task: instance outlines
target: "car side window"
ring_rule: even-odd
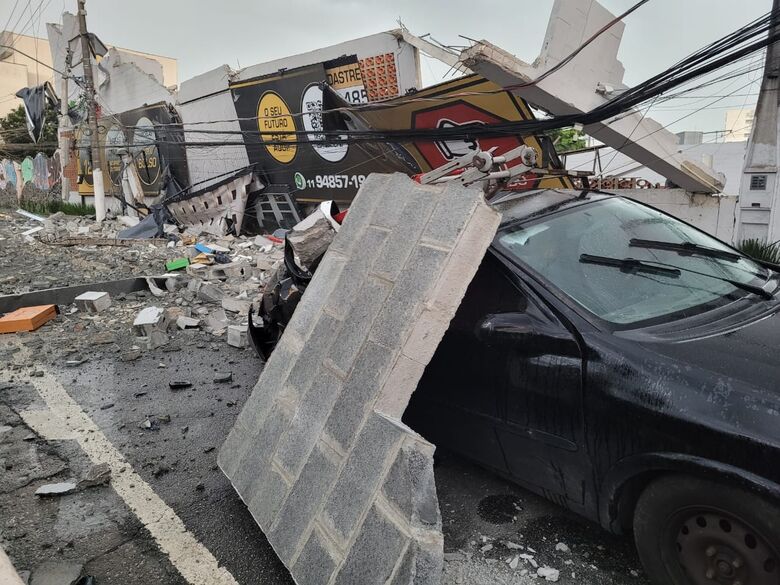
[[[488,314],[515,312],[525,312],[528,308],[528,300],[521,290],[511,282],[506,267],[489,251],[485,257],[467,290],[466,294],[451,324],[452,329],[463,331],[473,331],[474,327]]]

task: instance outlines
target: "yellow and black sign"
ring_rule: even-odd
[[[164,183],[163,171],[167,166],[171,176],[181,185],[189,184],[189,176],[181,126],[176,126],[180,119],[170,105],[162,102],[101,118],[98,122],[99,131],[98,142],[103,150],[105,185],[107,195],[119,195],[122,189],[121,172],[124,167],[120,154],[128,152],[136,165],[144,194],[153,197],[159,195]],[[92,196],[94,192],[90,146],[91,138],[81,131],[76,131],[76,141],[79,146],[77,153],[79,179],[78,190],[81,195]]]
[[[280,163],[289,163],[294,159],[297,152],[297,147],[295,143],[297,136],[283,133],[296,131],[294,119],[290,110],[282,97],[274,91],[266,91],[258,102],[257,113],[257,121],[261,139],[265,142],[291,142],[291,144],[265,144],[266,148],[271,156]]]

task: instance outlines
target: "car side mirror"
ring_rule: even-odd
[[[573,355],[577,350],[577,345],[572,336],[567,330],[558,324],[545,322],[535,318],[526,313],[516,312],[492,314],[487,316],[477,324],[476,333],[478,340],[488,345],[512,345],[530,355],[542,355],[551,353],[567,355]]]

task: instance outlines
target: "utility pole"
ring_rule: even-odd
[[[88,126],[90,131],[91,153],[94,194],[94,203],[97,221],[102,222],[106,217],[104,184],[102,171],[103,165],[103,158],[100,146],[97,119],[97,109],[89,37],[87,32],[85,0],[78,0],[78,14],[79,34],[81,42],[82,56],[82,62],[85,78],[85,87],[87,95],[88,119]]]
[[[746,239],[756,239],[772,243],[780,238],[780,167],[780,129],[778,125],[780,118],[780,40],[767,46],[764,73],[745,155],[740,186],[735,239],[737,243]],[[780,33],[780,0],[773,0],[771,16],[772,24],[769,34],[774,36]]]
[[[73,137],[73,130],[68,113],[69,107],[69,89],[68,85],[71,72],[72,52],[69,46],[66,49],[65,67],[62,78],[62,84],[60,96],[61,102],[60,114],[58,126],[58,133],[60,156],[60,165],[62,170],[61,183],[61,197],[63,201],[68,202],[70,194],[70,186],[69,179],[66,174],[66,168],[70,162],[70,144]]]

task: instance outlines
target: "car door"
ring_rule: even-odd
[[[525,311],[526,299],[508,279],[506,269],[492,253],[488,252],[470,285],[447,331],[413,395],[404,417],[407,423],[437,445],[452,450],[505,474],[509,472],[497,431],[504,422],[506,410],[505,384],[500,380],[504,372],[497,370],[498,356],[483,341],[478,334],[478,328],[488,314]]]
[[[476,337],[480,339],[489,358],[485,361],[502,403],[499,407],[502,413],[496,431],[504,453],[508,471],[522,483],[560,504],[580,510],[589,498],[591,470],[584,439],[583,410],[583,361],[580,344],[572,330],[566,326],[547,302],[536,292],[541,287],[529,285],[522,273],[508,261],[496,259],[502,268],[502,276],[523,300],[521,310],[511,312],[490,310],[477,325]]]
[[[484,259],[444,337],[413,396],[405,419],[434,443],[456,451],[485,465],[513,476],[520,482],[554,500],[576,507],[566,499],[583,502],[583,482],[588,467],[582,449],[581,354],[574,337],[521,278],[518,271],[491,249]]]

